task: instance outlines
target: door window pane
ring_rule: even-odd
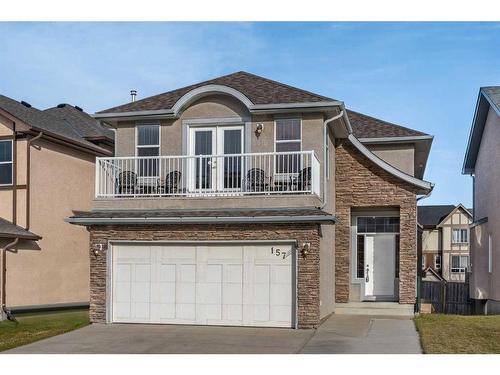
[[[399,217],[357,217],[357,233],[399,233]]]
[[[212,185],[212,157],[201,157],[195,159],[196,167],[196,188],[210,189]],[[213,132],[209,130],[203,131],[195,131],[195,155],[212,155],[212,142]]]
[[[229,156],[224,158],[224,171],[223,180],[225,189],[233,189],[241,187],[241,174],[242,156]],[[241,154],[242,150],[242,145],[241,141],[242,137],[242,133],[241,129],[229,129],[224,131],[224,154]]]
[[[364,257],[365,239],[364,235],[358,235],[357,238],[357,245],[356,262],[357,260],[356,267],[356,277],[359,278],[363,278],[364,276]]]

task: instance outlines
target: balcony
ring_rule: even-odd
[[[320,164],[313,150],[299,152],[284,152],[208,155],[182,156],[130,157],[97,158],[96,167],[95,194],[98,199],[167,197],[230,197],[239,196],[312,195],[320,196]]]

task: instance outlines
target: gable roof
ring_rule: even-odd
[[[473,120],[470,133],[462,170],[462,174],[473,174],[485,125],[490,106],[500,118],[500,86],[480,87]]]
[[[41,237],[21,227],[16,225],[9,221],[2,218],[0,218],[0,238],[18,238],[32,240],[37,240],[41,239]]]
[[[199,87],[209,85],[220,85],[229,87],[242,93],[254,104],[304,103],[334,101],[334,99],[320,95],[249,73],[242,71],[234,73],[198,83],[146,98],[97,112],[99,114],[158,110],[167,109],[171,109],[178,100],[184,95],[190,91]]]
[[[83,138],[88,139],[103,137],[111,141],[114,141],[114,132],[107,128],[103,127],[100,123],[87,113],[69,104],[61,104],[55,107],[44,110],[44,112],[67,123],[77,131]]]
[[[9,114],[23,122],[35,131],[42,132],[47,135],[82,146],[96,153],[109,155],[109,151],[94,144],[86,138],[85,134],[99,134],[103,136],[109,136],[109,130],[105,130],[104,127],[98,128],[97,124],[92,124],[91,129],[85,129],[89,124],[89,120],[84,120],[85,116],[91,117],[86,114],[66,116],[59,112],[52,110],[42,111],[29,105],[22,104],[22,103],[3,95],[0,95],[0,108]],[[74,111],[80,111],[72,107]]]
[[[438,225],[450,215],[454,210],[458,208],[462,208],[468,213],[472,216],[472,211],[460,204],[456,206],[454,205],[435,205],[417,206],[417,222],[425,228],[430,228],[434,227]]]
[[[357,112],[348,109],[347,112],[354,134],[358,139],[369,138],[405,137],[428,136],[428,134],[412,129],[376,118]]]

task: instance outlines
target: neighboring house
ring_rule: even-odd
[[[2,306],[12,309],[23,309],[73,305],[89,305],[89,283],[88,234],[86,230],[68,224],[64,220],[75,209],[89,209],[94,191],[95,156],[112,156],[114,137],[113,131],[104,128],[94,119],[77,107],[64,104],[44,111],[33,108],[28,103],[20,102],[0,95],[0,248],[2,252],[1,269],[7,272],[0,272]]]
[[[116,129],[116,157],[98,159],[93,210],[76,213],[67,220],[90,230],[90,314],[92,322],[123,322],[232,325],[305,328],[318,326],[321,319],[333,312],[352,308],[352,301],[386,301],[378,306],[412,315],[416,296],[417,251],[416,244],[416,197],[431,193],[432,184],[422,180],[432,139],[429,135],[345,109],[342,102],[244,72],[239,72],[98,112],[95,117]]]
[[[440,205],[418,206],[418,223],[422,232],[422,261],[421,268],[424,272],[423,278],[427,280],[436,278],[436,274],[446,281],[465,281],[466,273],[469,267],[469,228],[472,221],[472,212],[460,204],[456,206],[452,205]]]
[[[471,297],[476,300],[476,305],[479,311],[490,314],[500,314],[500,171],[500,86],[494,87],[484,87],[480,89],[464,162],[463,173],[473,176],[473,207],[474,215],[471,233]]]

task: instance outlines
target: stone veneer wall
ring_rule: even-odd
[[[406,183],[383,170],[368,159],[346,140],[336,150],[336,213],[338,221],[335,227],[336,233],[335,260],[335,273],[336,287],[335,300],[339,303],[349,302],[350,274],[351,268],[350,264],[351,230],[350,226],[352,208],[385,207],[397,207],[400,211],[400,257],[399,304],[415,304],[416,292],[417,248],[416,243],[416,188]]]
[[[319,273],[320,265],[319,258],[320,250],[319,225],[310,223],[295,223],[293,224],[236,224],[198,225],[194,224],[176,225],[135,225],[93,226],[89,227],[90,235],[90,318],[93,323],[106,323],[106,282],[108,241],[119,240],[139,240],[150,241],[173,240],[229,240],[233,241],[244,240],[297,240],[299,245],[303,242],[308,242],[312,245],[306,259],[298,255],[298,303],[297,312],[299,328],[314,328],[318,326],[320,320],[319,299]],[[93,254],[98,248],[102,244],[102,253],[98,255]]]

